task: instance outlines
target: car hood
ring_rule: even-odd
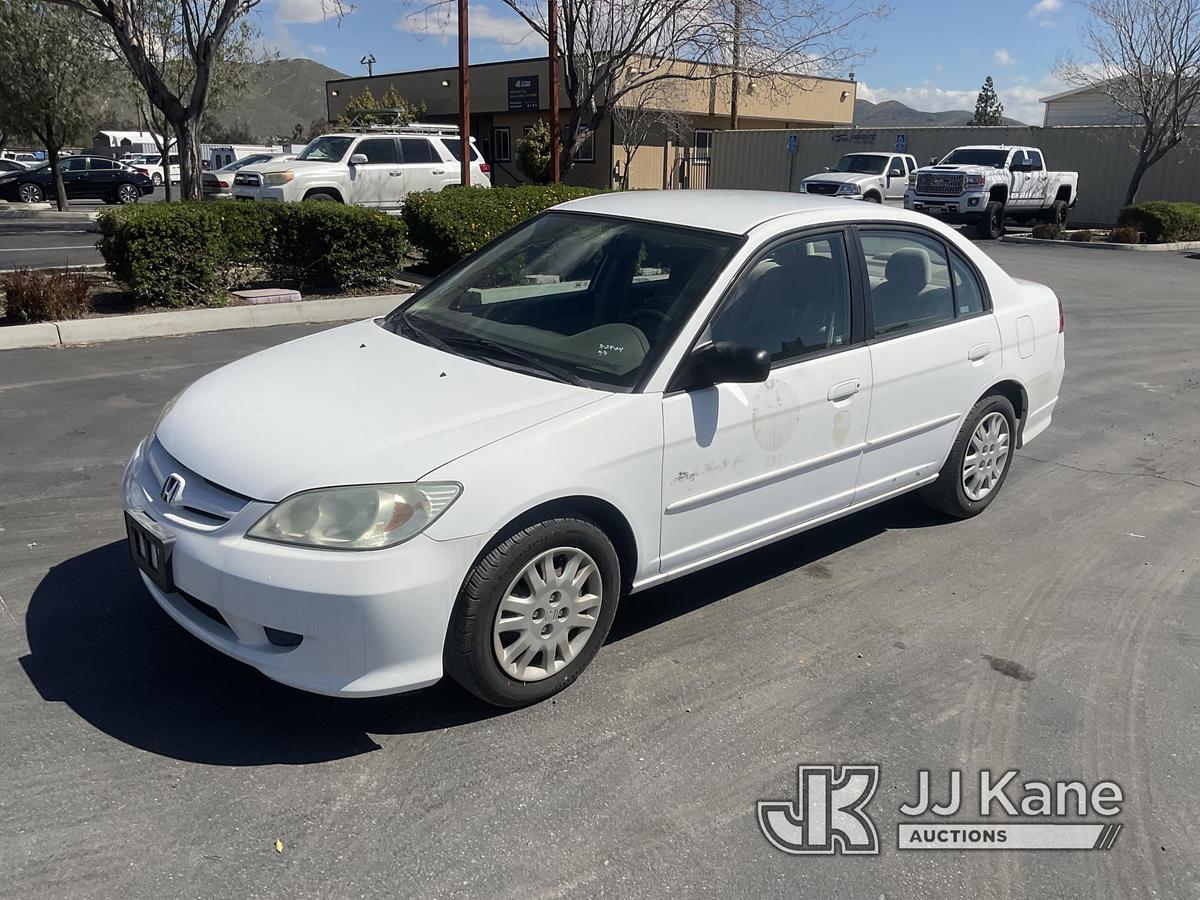
[[[858,173],[829,172],[827,173],[816,174],[803,179],[804,182],[814,181],[863,184],[868,181],[875,180],[882,178],[884,176]]]
[[[261,175],[274,172],[282,172],[291,170],[297,174],[321,174],[335,172],[345,172],[346,168],[344,163],[333,161],[316,161],[291,159],[292,160],[280,160],[259,164],[244,168],[238,171],[253,173]]]
[[[217,485],[252,498],[275,502],[298,491],[323,486],[413,481],[465,453],[607,396],[604,392],[543,379],[454,355],[396,335],[367,320],[296,340],[236,361],[204,376],[180,395],[155,432],[166,450],[183,464]]]
[[[972,165],[941,164],[934,166],[928,166],[918,169],[918,173],[956,173],[982,175],[994,174],[1003,171],[991,166]]]

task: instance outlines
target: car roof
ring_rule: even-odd
[[[859,219],[894,219],[898,222],[928,222],[925,216],[889,206],[807,194],[749,190],[685,190],[615,192],[593,195],[559,205],[555,209],[573,212],[606,215],[742,235],[767,222],[784,217],[795,217],[798,225],[853,221]]]

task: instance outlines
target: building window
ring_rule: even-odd
[[[574,157],[575,162],[595,162],[595,132],[589,131],[585,139],[577,151]],[[564,143],[571,141],[571,132],[569,128],[564,128]]]
[[[705,158],[709,157],[711,153],[713,130],[709,129],[697,129],[694,133],[694,144],[695,156]]]
[[[493,160],[497,162],[511,162],[510,134],[510,127],[496,127],[492,129],[492,138],[491,143]]]

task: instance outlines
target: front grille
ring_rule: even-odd
[[[213,483],[172,457],[155,436],[150,442],[143,456],[142,466],[137,479],[148,497],[149,503],[165,517],[177,523],[188,525],[203,530],[213,530],[231,519],[250,502],[249,498]],[[162,501],[161,492],[166,480],[171,475],[181,476],[184,483],[180,496],[176,498],[176,503],[168,505]]]
[[[964,175],[960,173],[948,173],[933,172],[929,173],[918,173],[916,186],[918,194],[953,196],[962,194],[964,185]]]
[[[840,183],[834,182],[805,182],[805,189],[807,193],[825,195],[831,195],[835,194],[840,186]]]
[[[234,180],[235,185],[246,186],[259,186],[261,183],[261,177],[256,173],[236,173]]]

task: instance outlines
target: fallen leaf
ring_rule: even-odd
[[[281,839],[277,838],[274,845],[275,849],[277,853],[283,853],[284,845]]]

